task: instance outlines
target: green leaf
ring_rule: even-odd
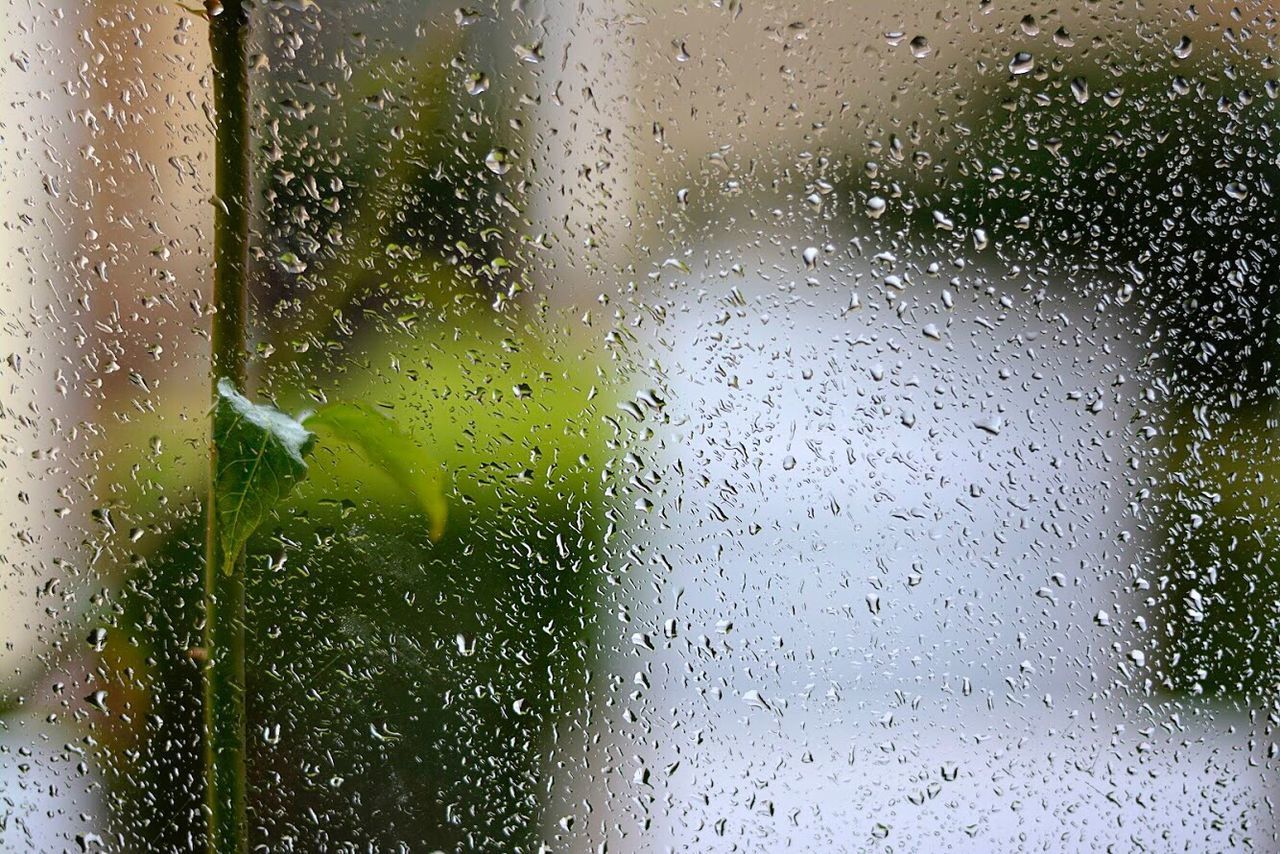
[[[229,575],[249,538],[280,501],[306,476],[307,466],[304,457],[314,445],[315,436],[298,421],[268,405],[254,404],[238,392],[228,379],[220,379],[217,386],[218,395],[214,416],[214,440],[217,450],[216,495],[218,534],[224,558],[223,571]]]
[[[330,403],[303,417],[306,427],[327,433],[355,448],[372,464],[380,469],[415,499],[430,523],[429,534],[434,541],[443,535],[446,516],[446,504],[439,475],[429,469],[426,455],[411,436],[404,432],[389,417],[378,411],[358,404]]]

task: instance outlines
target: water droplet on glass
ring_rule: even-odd
[[[476,647],[476,639],[472,636],[459,632],[456,636],[455,640],[458,653],[464,657],[470,657],[474,655]]]
[[[1004,419],[1000,416],[990,416],[979,419],[975,422],[974,426],[983,431],[991,435],[998,435],[1004,427]]]
[[[1088,84],[1085,78],[1077,76],[1072,79],[1070,85],[1071,93],[1078,104],[1085,104],[1089,99],[1089,93]]]
[[[498,147],[489,151],[485,158],[485,164],[488,169],[495,174],[500,175],[506,174],[510,169],[514,160],[512,153],[506,148]]]
[[[469,95],[477,96],[489,90],[490,83],[488,76],[482,72],[477,71],[470,73],[467,77],[467,91]]]
[[[520,44],[515,47],[515,53],[520,61],[529,64],[537,64],[543,62],[542,42],[537,42],[530,44]]]
[[[95,690],[85,697],[85,701],[91,706],[105,713],[108,711],[107,702],[108,692],[105,690]]]
[[[281,268],[286,272],[293,274],[299,274],[305,272],[308,265],[293,252],[285,252],[278,257],[278,262]]]

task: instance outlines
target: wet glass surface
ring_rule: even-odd
[[[264,468],[237,473],[253,525],[221,516],[244,586],[247,828],[252,845],[271,851],[1273,850],[1280,670],[1277,485],[1277,20],[1269,5],[895,3],[532,1],[471,6],[322,1],[256,3],[248,20],[249,207],[245,403],[241,451]],[[221,5],[8,3],[3,70],[4,287],[0,290],[0,514],[0,843],[6,850],[203,851],[207,843],[204,692],[212,335],[220,153],[208,30]]]

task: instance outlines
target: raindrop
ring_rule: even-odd
[[[507,148],[497,147],[489,151],[485,158],[485,164],[488,169],[495,174],[500,175],[506,174],[510,169],[515,158]]]
[[[999,416],[991,416],[980,419],[975,422],[974,426],[983,431],[991,435],[998,435],[1003,428],[1004,424],[1003,418]]]
[[[90,705],[96,709],[103,712],[108,712],[107,702],[108,692],[105,690],[96,690],[85,697],[85,701]]]
[[[295,274],[300,274],[306,271],[308,265],[293,252],[285,252],[279,256],[277,260],[281,269],[288,273]]]
[[[1019,51],[1010,59],[1008,67],[1010,72],[1015,75],[1023,75],[1028,73],[1034,69],[1036,63],[1031,53]]]
[[[455,640],[458,653],[464,657],[470,657],[474,655],[476,648],[476,638],[460,631],[456,636]]]
[[[1070,85],[1071,92],[1077,103],[1084,104],[1088,102],[1089,98],[1089,90],[1087,81],[1082,77],[1077,76],[1072,79]]]
[[[529,64],[538,64],[544,60],[542,42],[527,44],[520,44],[515,47],[515,53],[520,61]]]

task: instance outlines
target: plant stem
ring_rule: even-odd
[[[248,243],[250,204],[249,94],[246,44],[249,27],[247,0],[214,0],[208,3],[213,72],[213,108],[216,127],[212,363],[213,394],[216,400],[216,381],[225,376],[239,389],[245,389]],[[240,854],[248,850],[246,791],[245,571],[241,557],[229,573],[222,571],[225,559],[218,534],[217,446],[211,438],[205,572],[205,630],[204,752],[208,825],[207,850],[219,854]]]

